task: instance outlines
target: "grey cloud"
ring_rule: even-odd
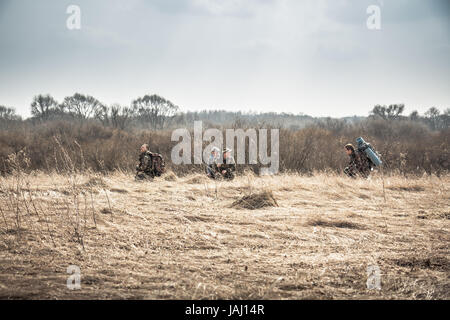
[[[98,96],[102,101],[127,103],[138,95],[150,91],[165,95],[187,109],[195,107],[235,106],[244,110],[248,105],[259,106],[264,109],[318,114],[320,106],[331,106],[319,112],[352,114],[369,109],[373,100],[383,103],[402,92],[406,101],[449,101],[449,94],[443,85],[449,83],[448,2],[437,0],[421,1],[385,0],[382,8],[383,30],[371,33],[365,26],[367,5],[380,3],[376,0],[267,0],[263,1],[251,0],[126,0],[0,0],[0,70],[0,103],[23,108],[24,113],[32,96],[43,91],[62,96],[80,90]],[[66,7],[74,2],[82,8],[82,29],[74,32],[65,29]],[[354,99],[347,93],[352,92],[370,92]],[[388,85],[392,78],[384,74],[395,75],[396,86]]]

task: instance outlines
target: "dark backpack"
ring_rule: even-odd
[[[151,153],[152,165],[152,166],[155,176],[161,176],[164,172],[165,174],[165,163],[163,158],[161,154],[155,153]]]

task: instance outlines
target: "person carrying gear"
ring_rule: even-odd
[[[372,168],[371,161],[367,157],[365,153],[358,151],[360,150],[356,150],[352,144],[348,144],[345,146],[345,150],[350,159],[348,166],[344,169],[344,173],[348,176],[354,178],[361,176],[365,178],[368,178],[371,172]]]
[[[146,180],[152,180],[156,176],[161,176],[165,170],[165,166],[163,158],[160,154],[150,152],[147,144],[142,145],[140,150],[141,152],[139,158],[139,163],[136,168],[136,175],[135,179],[139,181]]]
[[[220,151],[217,147],[213,147],[209,158],[206,164],[206,166],[205,170],[208,177],[212,179],[216,179],[216,169],[215,167],[217,162],[219,158]]]
[[[216,171],[220,173],[222,177],[228,180],[233,180],[235,177],[236,166],[235,161],[232,155],[231,154],[232,149],[225,148],[222,153],[222,163],[216,163]]]

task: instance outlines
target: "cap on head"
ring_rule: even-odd
[[[223,153],[231,152],[232,150],[228,148],[224,148],[223,151]]]
[[[214,147],[211,149],[211,153],[214,152],[220,152],[220,149],[216,147]]]
[[[354,152],[355,150],[354,146],[352,144],[348,144],[344,146],[346,147],[345,148],[348,150],[350,150]]]

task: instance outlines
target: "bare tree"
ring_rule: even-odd
[[[94,114],[95,119],[99,120],[104,126],[109,126],[110,124],[109,113],[110,109],[105,105],[102,105],[97,111],[95,115]]]
[[[59,109],[58,103],[53,97],[48,94],[46,95],[39,95],[35,96],[31,105],[31,114],[36,118],[43,120],[48,120],[51,115],[56,113],[57,111],[58,113],[58,107]]]
[[[419,120],[420,116],[417,110],[416,110],[412,112],[411,113],[409,116],[410,120],[416,121]]]
[[[131,122],[133,117],[135,116],[135,109],[133,108],[126,107],[116,104],[111,106],[110,117],[112,125],[114,128],[118,128],[123,130],[126,129]]]
[[[399,117],[403,112],[405,107],[404,104],[392,104],[394,105],[385,106],[377,105],[372,109],[371,114],[372,115],[380,117],[385,120],[390,120],[399,118]]]
[[[435,118],[439,117],[440,113],[440,112],[436,107],[432,107],[427,111],[425,112],[425,116],[428,118]]]
[[[103,106],[100,108],[95,117],[100,120],[105,126],[110,124],[114,128],[122,129],[123,130],[127,128],[130,124],[132,120],[136,113],[134,109],[129,107],[125,107],[118,104],[113,104],[111,107]]]
[[[19,120],[20,118],[20,116],[16,115],[15,110],[14,108],[0,105],[0,120]]]
[[[151,128],[156,129],[162,129],[164,126],[168,118],[175,115],[179,108],[171,102],[157,95],[145,95],[144,97],[136,99],[132,103],[132,108],[137,111],[139,116],[141,120],[148,124]]]
[[[440,111],[435,107],[432,107],[424,114],[430,126],[433,130],[438,129],[442,128],[441,127]]]
[[[450,108],[447,108],[441,116],[441,117],[443,120],[443,127],[444,129],[448,129],[450,126]]]
[[[71,114],[76,117],[82,120],[92,118],[98,114],[101,110],[103,108],[103,104],[92,96],[76,93],[70,97],[66,97],[62,105],[62,109],[67,110]]]

